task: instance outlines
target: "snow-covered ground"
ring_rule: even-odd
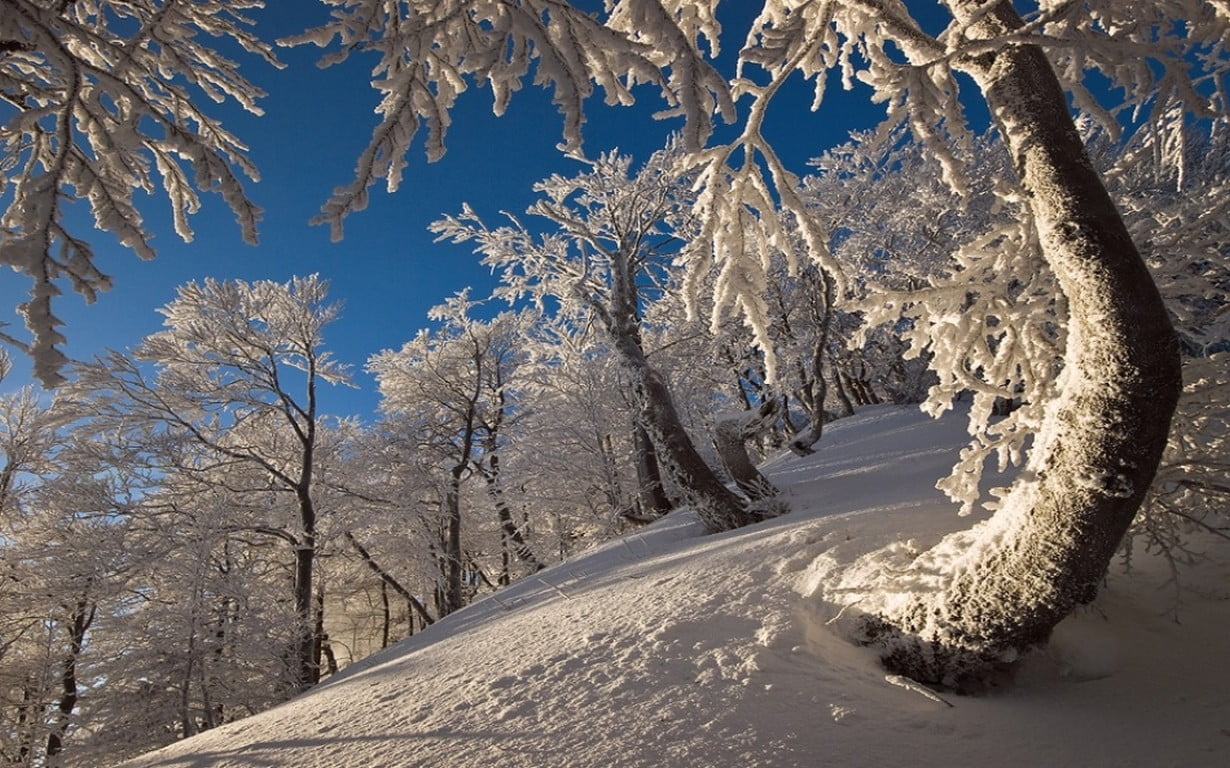
[[[817,454],[802,460],[787,454],[767,462],[767,475],[787,493],[793,509],[784,517],[728,534],[705,537],[690,516],[679,513],[488,597],[275,710],[195,737],[127,764],[144,767],[395,768],[407,766],[608,768],[612,766],[719,767],[862,766],[1220,766],[1230,764],[1230,567],[1224,548],[1209,548],[1219,558],[1187,571],[1181,604],[1167,587],[1162,564],[1138,556],[1131,575],[1116,570],[1097,603],[1061,624],[1048,650],[1024,660],[1013,684],[986,697],[936,699],[889,681],[870,653],[843,640],[827,624],[837,609],[811,594],[822,573],[896,540],[918,549],[972,520],[959,518],[932,486],[949,468],[965,434],[960,416],[935,422],[913,410],[880,406],[829,426]]]

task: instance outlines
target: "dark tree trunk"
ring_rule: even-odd
[[[298,493],[301,519],[301,528],[295,551],[295,572],[294,591],[296,614],[299,625],[295,651],[295,691],[301,691],[319,682],[318,648],[319,644],[315,629],[316,625],[314,606],[314,567],[316,550],[314,505],[308,492],[301,488]]]
[[[838,373],[843,379],[846,391],[858,406],[864,406],[878,404],[882,401],[875,393],[863,370],[864,364],[859,362],[860,370],[858,374],[843,372]]]
[[[649,520],[660,517],[668,513],[672,507],[670,500],[666,493],[660,466],[655,448],[644,426],[637,422],[634,426],[634,447],[638,485],[638,498],[640,509],[639,519]]]
[[[847,417],[854,415],[855,411],[855,407],[843,382],[840,371],[833,367],[832,374],[832,381],[835,393],[841,406],[842,414]]]
[[[460,486],[464,465],[459,464],[453,471],[445,499],[446,536],[444,542],[444,555],[445,583],[443,587],[443,602],[441,606],[441,616],[457,611],[464,606],[463,580],[463,566],[461,540]]]
[[[196,671],[196,639],[197,635],[195,629],[196,618],[194,615],[192,620],[194,628],[188,639],[187,654],[187,665],[180,684],[179,707],[179,714],[182,738],[187,738],[195,735],[198,731],[196,720],[191,711],[191,691],[192,681]]]
[[[808,412],[810,422],[807,429],[796,436],[789,445],[791,451],[799,455],[814,454],[813,446],[822,438],[825,414],[824,407],[827,396],[827,385],[824,366],[835,297],[835,284],[833,279],[825,270],[820,270],[818,278],[822,286],[821,295],[814,298],[811,309],[812,319],[818,329],[817,336],[813,349],[809,374],[804,388],[802,401]]]
[[[387,648],[390,643],[392,615],[387,583],[382,580],[380,582],[380,590],[382,613],[381,649]]]
[[[1044,254],[1069,302],[1069,338],[1059,396],[1048,412],[1030,460],[1029,480],[1018,481],[998,515],[997,534],[974,541],[941,594],[921,598],[899,616],[890,617],[890,635],[903,629],[905,636],[888,641],[886,661],[891,668],[919,680],[962,686],[978,680],[996,663],[1048,638],[1052,628],[1078,604],[1091,600],[1155,473],[1181,386],[1178,347],[1161,298],[1121,219],[1085,153],[1071,119],[1061,86],[1040,48],[1016,44],[962,63],[982,90],[1007,146],[1036,220]],[[983,16],[977,0],[952,3],[957,22],[970,22],[972,36],[991,38],[1021,27],[1020,15],[1005,1]]]
[[[27,677],[22,687],[22,696],[16,721],[16,736],[20,745],[17,751],[17,765],[25,765],[33,749],[34,736],[31,731],[32,724],[36,707],[34,699],[35,682],[33,678]]]
[[[619,264],[613,265],[610,307],[598,309],[621,363],[630,376],[632,401],[638,409],[638,421],[645,427],[664,469],[680,493],[684,494],[710,531],[717,532],[737,528],[755,521],[755,517],[747,511],[741,498],[726,488],[696,450],[684,427],[666,383],[646,358],[640,334],[640,319],[637,306],[638,296],[631,264],[634,254],[623,253]]]
[[[337,673],[338,667],[334,653],[324,626],[325,598],[323,590],[318,590],[316,594],[315,606],[315,616],[313,638],[313,658],[318,678],[322,668],[330,675]]]
[[[350,531],[346,531],[344,535],[370,570],[380,579],[382,585],[391,588],[401,597],[405,600],[414,613],[418,613],[425,626],[431,625],[434,621],[424,605],[395,578],[384,569]]]
[[[500,467],[498,454],[491,450],[486,459],[488,465],[482,471],[488,487],[488,492],[496,508],[498,520],[500,525],[502,550],[507,561],[507,553],[511,551],[520,560],[534,573],[546,567],[538,559],[529,545],[521,529],[517,524],[505,498],[500,483]],[[504,572],[500,579],[502,584],[508,584],[511,579],[508,573],[512,564],[505,561]]]
[[[735,529],[755,521],[739,497],[726,488],[695,449],[678,415],[668,388],[658,373],[645,360],[639,348],[629,341],[617,342],[616,347],[625,347],[622,357],[632,376],[635,401],[639,403],[643,422],[659,456],[664,460],[664,467],[677,488],[683,493],[711,532]]]
[[[63,751],[65,738],[80,695],[77,674],[77,665],[84,646],[85,636],[94,619],[95,607],[84,594],[77,602],[73,610],[69,641],[69,651],[63,662],[60,683],[60,697],[55,709],[55,720],[47,739],[46,755],[49,760]]]

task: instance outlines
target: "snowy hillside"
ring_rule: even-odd
[[[770,478],[787,493],[794,511],[780,519],[723,535],[702,537],[698,523],[681,513],[490,596],[281,707],[129,762],[137,767],[390,768],[409,766],[606,768],[610,766],[780,767],[801,766],[1215,766],[1230,754],[1230,569],[1224,559],[1192,570],[1175,621],[1175,598],[1159,564],[1139,560],[1131,576],[1116,572],[1096,605],[1062,624],[1049,650],[1024,662],[1013,685],[987,697],[937,699],[888,681],[872,656],[826,628],[836,609],[809,595],[821,572],[896,540],[923,548],[951,529],[968,525],[934,489],[965,437],[960,417],[933,422],[916,411],[881,406],[830,426],[815,457],[782,455],[765,466]]]

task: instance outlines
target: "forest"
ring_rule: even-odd
[[[957,515],[990,516],[995,524],[946,538],[916,560],[918,571],[943,574],[924,589],[908,579],[860,599],[848,640],[875,648],[887,671],[947,692],[973,693],[1097,593],[1110,561],[1146,551],[1163,557],[1178,601],[1196,536],[1230,539],[1230,311],[1230,131],[1224,87],[1230,59],[1230,9],[1223,2],[943,2],[915,20],[901,3],[768,0],[738,40],[738,72],[718,71],[718,1],[622,0],[591,8],[543,0],[328,1],[332,22],[280,45],[320,45],[332,59],[376,52],[381,109],[353,181],[324,203],[320,218],[340,238],[378,181],[395,190],[420,132],[429,155],[444,153],[451,105],[469,81],[486,83],[498,114],[526,80],[551,88],[579,173],[546,175],[527,211],[443,210],[431,228],[439,248],[470,253],[499,278],[495,292],[443,295],[417,332],[366,360],[381,402],[370,421],[325,412],[320,393],[357,381],[328,338],[342,308],[320,274],[253,282],[220,276],[184,284],[161,310],[163,329],[91,360],[68,360],[53,302],[65,287],[91,297],[108,286],[89,241],[105,232],[142,257],[155,255],[133,191],[169,200],[185,238],[201,192],[218,192],[248,236],[259,220],[241,179],[255,170],[241,143],[202,111],[209,98],[255,105],[259,92],[209,41],[217,38],[272,61],[276,48],[247,29],[256,0],[0,0],[1,261],[30,281],[24,334],[3,332],[11,356],[29,356],[41,384],[4,385],[0,401],[0,762],[18,766],[105,765],[266,710],[488,595],[685,507],[715,534],[791,514],[791,503],[757,467],[772,456],[813,454],[832,424],[872,404],[910,404],[935,417],[956,410],[970,438],[948,475],[935,479]],[[803,80],[819,105],[829,71],[872,85],[887,120],[789,170],[760,129],[777,89]],[[597,85],[612,104],[657,96],[682,127],[655,153],[581,152],[585,102]],[[984,100],[993,125],[975,133],[962,112],[972,97]],[[86,225],[64,212],[77,199],[93,213]]]

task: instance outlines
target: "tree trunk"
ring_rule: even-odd
[[[748,411],[718,419],[715,428],[714,441],[720,458],[738,487],[752,500],[763,500],[778,495],[778,489],[759,472],[748,454],[746,445],[747,441],[769,429],[776,420],[779,412],[780,400],[774,398],[765,401],[756,411]]]
[[[325,597],[323,589],[316,591],[314,628],[313,635],[313,655],[314,667],[317,671],[318,679],[322,669],[331,675],[338,673],[338,667],[335,656],[324,625]]]
[[[668,388],[659,374],[649,365],[636,338],[616,338],[615,345],[631,375],[634,401],[639,405],[641,420],[668,474],[711,532],[731,530],[756,521],[739,497],[726,488],[695,449],[679,417]]]
[[[848,417],[854,415],[855,411],[855,407],[851,399],[843,382],[841,372],[832,365],[832,380],[834,391],[841,406],[841,412],[844,417]]]
[[[510,551],[533,572],[544,569],[545,565],[541,563],[531,549],[523,533],[516,523],[503,493],[499,478],[500,470],[499,457],[492,446],[488,452],[487,465],[483,472],[488,488],[488,493],[495,505],[500,526],[502,547],[505,554]],[[499,580],[506,586],[512,579],[508,573],[511,563],[505,563],[505,575]]]
[[[824,422],[824,406],[827,396],[827,385],[824,373],[824,358],[826,353],[835,297],[835,281],[827,271],[819,270],[818,277],[822,285],[822,296],[813,298],[811,309],[812,319],[818,329],[817,336],[813,349],[809,376],[803,389],[803,402],[808,411],[810,422],[807,429],[796,436],[789,445],[790,450],[800,456],[814,453],[813,446],[822,438]]]
[[[388,594],[388,584],[382,580],[380,582],[380,591],[382,614],[381,649],[387,648],[390,644],[391,626],[391,607]]]
[[[413,595],[394,577],[383,568],[357,539],[351,531],[345,531],[344,535],[370,570],[379,578],[383,589],[385,587],[391,588],[406,601],[412,611],[419,614],[425,627],[431,625],[434,621],[423,604]],[[387,606],[387,596],[382,590],[382,595],[385,595],[385,601]],[[386,633],[388,621],[386,617]]]
[[[443,616],[460,609],[464,604],[462,577],[463,565],[461,543],[460,484],[465,465],[459,464],[454,468],[445,500],[446,535],[444,543],[444,565],[445,581],[439,615]]]
[[[195,629],[196,619],[193,615],[193,629],[190,634],[188,640],[186,668],[180,685],[179,706],[179,714],[182,738],[189,738],[197,733],[196,720],[192,715],[191,708],[191,687],[193,678],[196,672],[196,638],[197,634]]]
[[[75,605],[69,637],[70,645],[68,654],[64,659],[60,682],[61,686],[60,698],[55,709],[55,720],[47,739],[46,754],[49,761],[63,750],[64,742],[80,694],[77,676],[77,665],[84,647],[85,636],[94,619],[96,607],[89,600],[87,595],[83,595]]]
[[[662,467],[711,532],[730,530],[757,521],[745,507],[742,499],[725,487],[696,450],[683,425],[665,381],[647,360],[641,339],[637,289],[630,261],[634,255],[624,250],[613,265],[610,306],[598,311],[621,362],[630,375],[632,400],[639,412],[637,417],[651,439]]]
[[[638,422],[634,426],[634,448],[638,487],[638,498],[640,509],[639,519],[648,520],[658,518],[670,512],[672,505],[666,493],[660,466],[655,448],[644,426]]]
[[[1068,342],[1058,396],[1050,406],[1025,471],[994,518],[971,538],[966,532],[962,557],[945,569],[949,580],[937,594],[921,598],[874,630],[888,633],[885,661],[891,669],[916,679],[964,688],[974,686],[993,668],[1029,646],[1046,641],[1053,627],[1079,603],[1091,600],[1155,473],[1181,385],[1178,349],[1162,300],[1119,215],[1084,152],[1059,83],[1040,48],[1016,44],[962,63],[981,88],[1007,145],[1036,220],[1043,252],[1069,302]],[[952,3],[957,22],[971,22],[971,35],[989,38],[1020,28],[1022,19],[1007,1],[983,16],[977,0]]]
[[[296,645],[294,653],[294,690],[298,692],[306,689],[319,681],[319,668],[316,662],[315,622],[313,613],[313,576],[315,556],[315,531],[305,526],[295,547],[295,572],[294,591],[296,615],[298,624]]]

